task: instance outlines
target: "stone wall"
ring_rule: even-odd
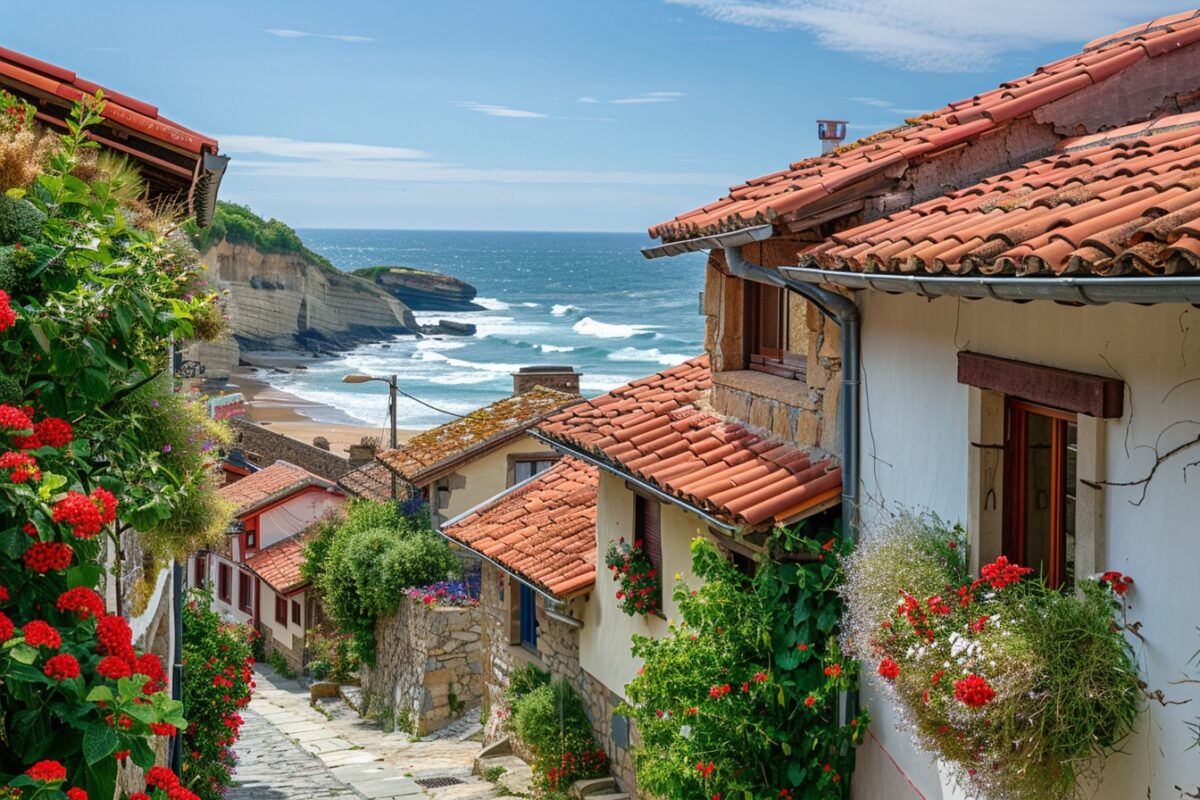
[[[235,437],[234,447],[240,447],[245,453],[247,459],[261,467],[268,466],[278,460],[286,461],[309,471],[327,480],[334,481],[352,470],[348,460],[329,451],[296,440],[240,418],[230,418],[229,422]]]
[[[548,615],[542,597],[538,598],[537,616],[538,630],[536,655],[513,643],[518,609],[511,596],[517,588],[510,577],[486,562],[483,566],[480,615],[485,671],[484,699],[485,725],[485,742],[490,744],[508,734],[503,727],[505,710],[504,696],[509,684],[509,674],[516,665],[531,662],[550,673],[553,679],[565,679],[580,695],[592,723],[593,735],[609,756],[612,773],[625,790],[631,791],[635,784],[633,763],[629,747],[629,725],[621,717],[614,726],[614,712],[622,701],[620,697],[581,667],[579,655],[579,628]],[[576,599],[558,610],[559,615],[582,619],[584,599]]]
[[[481,702],[481,660],[480,613],[478,608],[450,608],[417,606],[405,598],[395,613],[378,621],[376,627],[376,662],[373,668],[364,667],[360,672],[368,710],[371,716],[390,717],[396,728],[424,736],[450,723]]]

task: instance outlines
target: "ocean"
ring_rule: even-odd
[[[704,329],[698,301],[703,287],[704,253],[647,262],[638,250],[651,242],[644,234],[357,230],[299,230],[306,244],[344,270],[380,265],[409,266],[453,275],[477,287],[480,312],[417,312],[421,323],[449,319],[477,325],[475,336],[400,337],[359,347],[336,358],[313,362],[306,370],[261,375],[272,386],[337,410],[364,424],[380,426],[386,422],[387,404],[381,384],[343,384],[340,377],[351,372],[398,376],[399,388],[428,405],[401,397],[398,406],[398,428],[425,429],[453,419],[442,410],[461,415],[511,394],[511,373],[530,365],[570,365],[582,374],[581,391],[588,397],[679,363],[703,352]],[[339,414],[326,422],[348,421]]]

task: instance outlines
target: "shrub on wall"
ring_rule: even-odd
[[[447,543],[430,529],[427,517],[404,517],[395,505],[359,499],[349,503],[344,518],[332,517],[322,521],[305,551],[305,573],[320,590],[328,611],[340,630],[352,633],[358,657],[369,666],[375,662],[375,620],[395,611],[400,600],[411,587],[427,585],[446,578],[459,569],[459,561]]]
[[[571,784],[578,780],[607,775],[607,758],[603,749],[596,746],[591,725],[581,700],[573,688],[563,680],[551,681],[546,673],[529,673],[518,679],[518,691],[509,693],[510,714],[508,726],[532,753],[534,760],[532,765],[535,787],[543,797],[564,797]]]
[[[1123,635],[1124,597],[1132,581],[1114,571],[1079,583],[1080,594],[1055,591],[1028,577],[1029,569],[1000,558],[982,568],[980,578],[972,579],[966,571],[966,542],[960,529],[949,529],[933,516],[905,515],[870,536],[849,561],[843,592],[848,606],[845,624],[847,647],[873,669],[920,746],[937,755],[959,783],[979,797],[1030,800],[1074,796],[1079,775],[1095,757],[1110,754],[1130,731],[1143,703],[1133,651]]]
[[[191,592],[183,614],[183,678],[182,694],[184,709],[189,722],[184,738],[183,784],[204,800],[219,800],[232,782],[231,771],[234,765],[232,748],[238,737],[242,719],[239,712],[249,702],[254,685],[251,670],[253,662],[247,627],[223,623],[218,614],[211,609],[212,595],[208,590],[196,589]]]
[[[776,532],[769,546],[784,563],[761,561],[753,578],[741,573],[708,540],[698,539],[692,543],[693,570],[704,581],[697,590],[680,583],[673,592],[683,620],[670,623],[666,638],[635,637],[633,651],[645,665],[627,688],[630,705],[622,710],[636,720],[643,742],[634,752],[638,787],[653,796],[685,800],[708,800],[712,798],[843,798],[854,763],[854,750],[868,721],[865,712],[839,726],[838,693],[856,687],[857,665],[841,657],[835,631],[841,604],[837,591],[841,545],[833,534],[812,538],[797,529]]]

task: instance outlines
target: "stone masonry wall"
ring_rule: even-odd
[[[233,418],[229,420],[236,441],[234,446],[242,448],[250,460],[262,467],[268,466],[278,460],[283,460],[307,470],[327,480],[334,481],[352,469],[347,459],[330,452],[285,436],[243,419]]]
[[[360,671],[370,715],[389,716],[396,727],[418,735],[425,735],[447,725],[478,704],[481,698],[481,646],[479,609],[415,606],[405,598],[396,613],[377,621],[376,666]]]

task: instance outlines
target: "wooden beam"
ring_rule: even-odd
[[[994,391],[1031,402],[1103,419],[1120,418],[1123,414],[1124,384],[1122,380],[964,351],[958,353],[958,383]]]

